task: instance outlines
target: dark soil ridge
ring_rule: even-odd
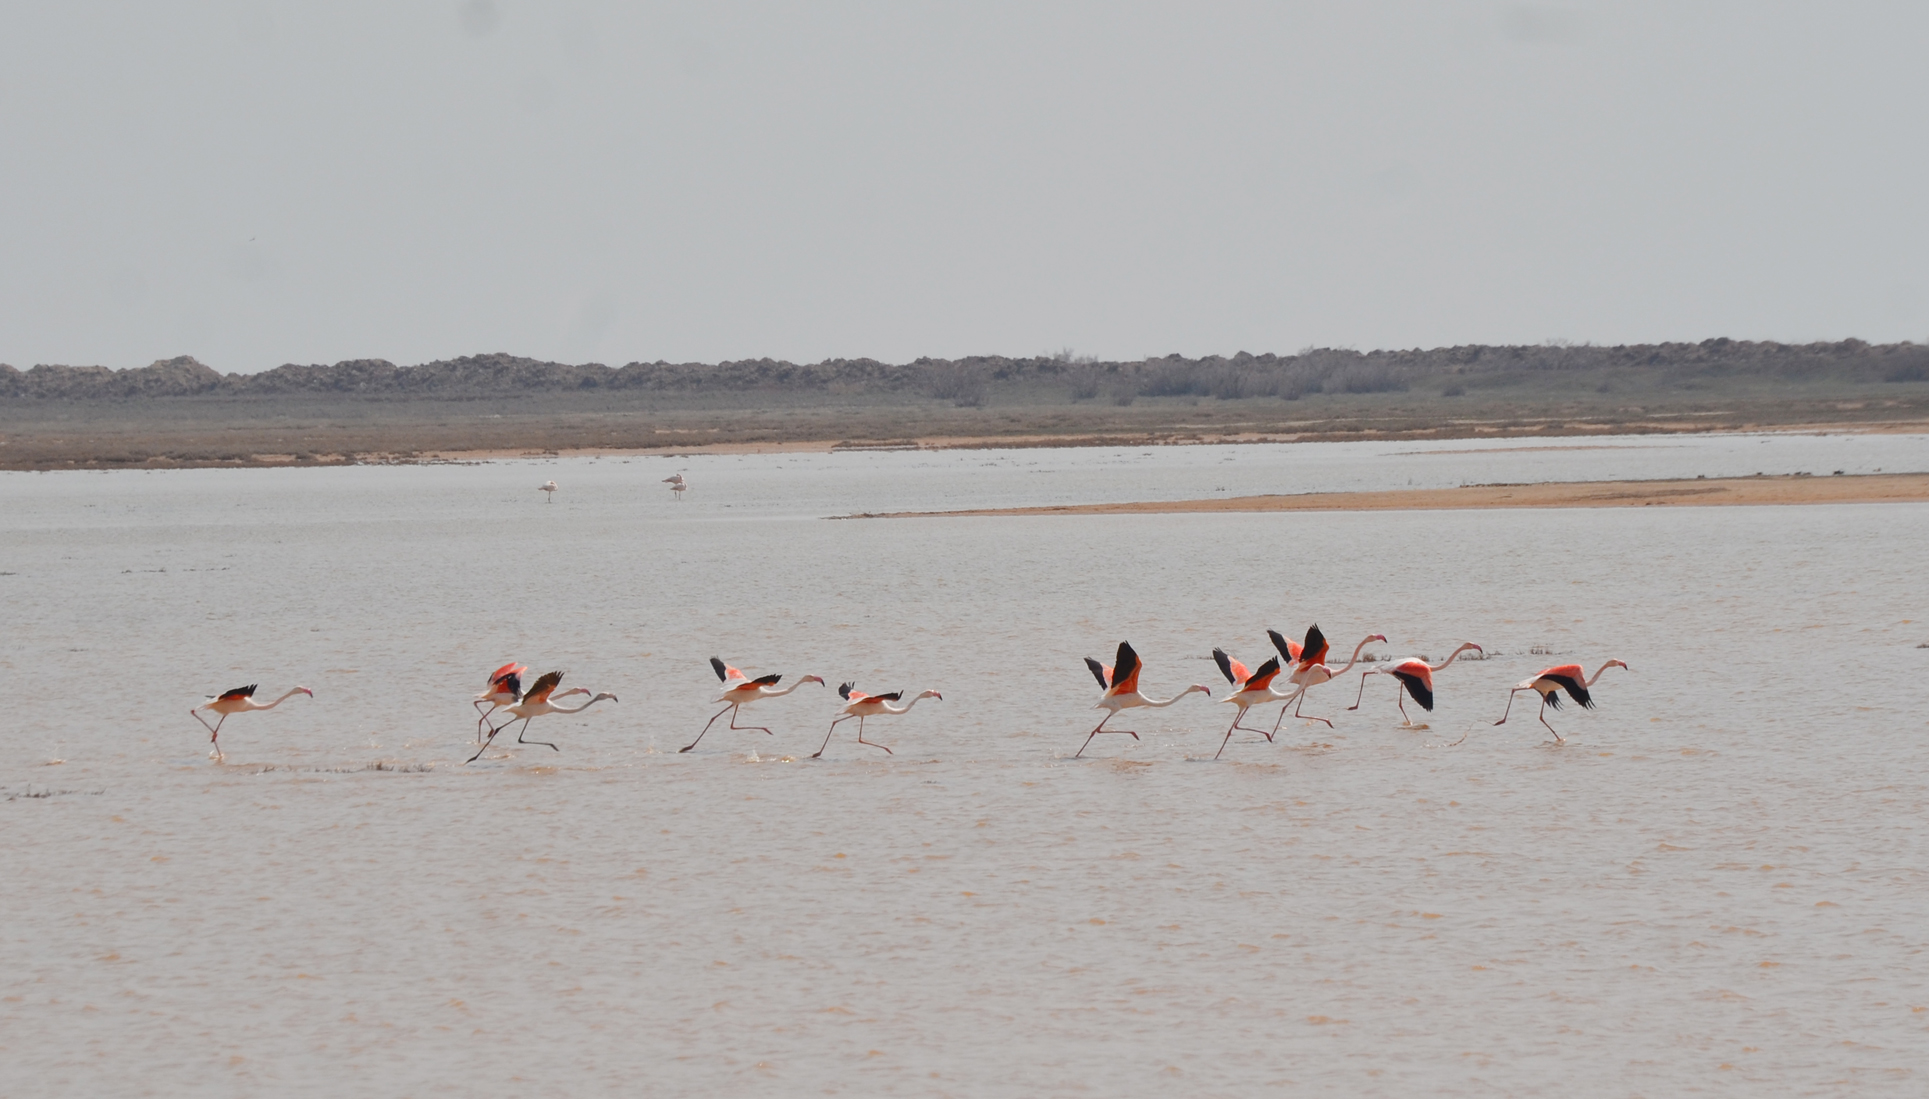
[[[712,363],[565,364],[500,353],[466,356],[405,367],[374,358],[323,365],[288,364],[254,374],[219,373],[187,355],[158,361],[147,367],[117,370],[99,366],[37,365],[24,372],[0,363],[0,402],[325,396],[462,400],[541,392],[620,391],[685,395],[816,394],[832,398],[920,396],[974,408],[1002,389],[1063,385],[1071,401],[1103,399],[1123,405],[1140,397],[1297,398],[1311,394],[1397,392],[1436,385],[1446,396],[1590,374],[1639,386],[1695,380],[1750,379],[1762,382],[1929,382],[1929,346],[1907,343],[1874,345],[1857,339],[1799,345],[1720,338],[1700,342],[1602,346],[1560,343],[1397,350],[1308,349],[1292,355],[1169,356],[1132,361],[1099,361],[1072,356],[925,358],[898,365],[861,357],[801,364],[767,358]]]

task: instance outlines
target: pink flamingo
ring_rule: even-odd
[[[725,684],[725,690],[714,700],[728,704],[710,719],[696,740],[678,751],[684,753],[694,749],[717,718],[728,712],[732,714],[729,728],[747,731],[764,731],[768,735],[775,735],[766,727],[739,727],[734,724],[736,713],[740,706],[750,702],[787,695],[805,683],[824,684],[822,678],[808,674],[786,688],[775,690],[775,685],[782,679],[782,675],[767,675],[752,681],[737,668],[724,664],[719,658],[712,656],[711,663],[720,681]]]
[[[1610,659],[1590,678],[1582,680],[1583,668],[1576,663],[1546,668],[1511,689],[1507,709],[1496,725],[1504,724],[1511,711],[1511,703],[1520,691],[1532,689],[1541,695],[1542,705],[1539,717],[1542,724],[1554,734],[1557,743],[1564,743],[1564,739],[1545,719],[1545,710],[1550,706],[1558,710],[1560,706],[1559,692],[1565,690],[1570,697],[1585,708],[1595,708],[1589,689],[1609,667],[1619,667],[1627,671],[1628,665],[1618,659]]]
[[[1310,627],[1298,656],[1299,661],[1290,678],[1299,687],[1288,700],[1297,699],[1292,715],[1300,719],[1320,721],[1333,728],[1330,719],[1300,713],[1307,688],[1325,683],[1344,674],[1358,662],[1359,655],[1368,643],[1386,641],[1385,635],[1371,634],[1364,638],[1357,646],[1347,664],[1336,671],[1323,663],[1329,651],[1329,644],[1316,624]],[[1275,632],[1269,630],[1269,634],[1285,656],[1287,643]],[[1275,727],[1275,734],[1287,713],[1283,707]]]
[[[1215,648],[1212,655],[1225,677],[1235,688],[1234,693],[1220,701],[1235,705],[1238,709],[1232,724],[1228,729],[1219,750],[1213,758],[1217,761],[1235,729],[1261,733],[1269,743],[1273,741],[1273,733],[1248,727],[1241,726],[1239,722],[1251,707],[1291,697],[1274,692],[1270,685],[1282,668],[1278,657],[1270,658],[1255,671],[1250,673],[1244,665],[1233,659],[1222,649]]]
[[[1404,698],[1407,693],[1427,712],[1433,711],[1432,673],[1445,669],[1464,651],[1485,652],[1479,645],[1469,642],[1463,644],[1438,665],[1428,665],[1424,659],[1416,657],[1403,659],[1388,666],[1370,669],[1362,673],[1360,692],[1349,712],[1359,709],[1367,676],[1378,674],[1391,675],[1397,680],[1396,695],[1403,717],[1403,728],[1423,729],[1428,726],[1414,724],[1404,709]]]
[[[476,696],[473,703],[479,713],[477,741],[481,742],[487,717],[497,709],[521,700],[520,675],[527,670],[527,666],[511,662],[490,673],[485,690]]]
[[[1094,737],[1102,732],[1117,733],[1139,739],[1136,731],[1104,729],[1105,724],[1122,710],[1134,708],[1165,708],[1194,692],[1210,694],[1209,688],[1195,683],[1168,700],[1153,700],[1138,691],[1138,680],[1143,664],[1128,641],[1119,644],[1113,667],[1107,667],[1087,656],[1085,662],[1104,692],[1094,708],[1106,709],[1107,714],[1091,732],[1074,757],[1078,759]]]
[[[865,717],[883,714],[906,714],[917,702],[927,698],[942,700],[942,695],[936,690],[926,690],[898,708],[890,704],[902,699],[902,691],[881,695],[868,695],[854,690],[854,682],[846,682],[839,687],[839,694],[847,703],[839,713],[843,714],[832,722],[824,743],[810,758],[820,758],[827,746],[837,724],[854,717],[859,719],[858,743],[883,749],[889,755],[894,754],[889,747],[865,740],[862,735]]]
[[[212,700],[190,710],[190,714],[209,729],[217,760],[226,758],[218,746],[218,733],[227,716],[237,713],[271,710],[297,693],[313,697],[313,691],[303,686],[297,686],[273,702],[261,703],[253,699],[258,683],[228,690],[217,696],[207,696]],[[221,715],[216,723],[210,727],[200,711],[211,711]]]
[[[588,689],[576,688],[558,694],[554,693],[565,673],[556,670],[542,675],[518,703],[503,707],[511,716],[503,725],[491,728],[487,739],[478,752],[464,762],[472,762],[487,750],[498,733],[520,720],[523,724],[516,743],[551,746],[553,750],[561,751],[554,743],[539,741],[531,742],[524,739],[530,721],[537,716],[580,713],[596,703],[604,700],[617,701],[617,696],[610,693],[599,693],[582,705],[571,708],[555,706],[553,699],[576,694],[589,694]]]

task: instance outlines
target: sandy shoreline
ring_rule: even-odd
[[[1929,502],[1929,473],[1759,476],[1742,478],[1475,485],[1445,489],[1246,496],[1215,499],[927,512],[864,513],[843,518],[895,518],[949,516],[1013,516],[1238,512],[1638,507],[1643,506],[1743,506],[1808,504]]]

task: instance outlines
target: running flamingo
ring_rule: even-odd
[[[1260,733],[1269,742],[1273,741],[1273,733],[1242,726],[1238,724],[1251,707],[1291,697],[1274,692],[1270,685],[1281,669],[1279,657],[1270,658],[1251,674],[1244,665],[1233,659],[1222,649],[1214,648],[1213,656],[1225,677],[1235,688],[1234,693],[1221,701],[1235,705],[1238,709],[1232,724],[1227,731],[1220,748],[1213,758],[1217,761],[1235,729],[1242,729]]]
[[[1404,696],[1409,693],[1425,711],[1431,712],[1433,708],[1432,673],[1445,669],[1464,651],[1485,652],[1479,645],[1469,642],[1463,644],[1438,665],[1429,665],[1422,657],[1406,658],[1385,667],[1377,667],[1362,673],[1360,692],[1354,706],[1348,708],[1349,712],[1357,710],[1360,706],[1367,676],[1382,674],[1394,676],[1400,685],[1395,694],[1403,716],[1403,728],[1423,729],[1428,726],[1414,724],[1404,709]]]
[[[1139,739],[1135,731],[1104,729],[1106,722],[1122,710],[1132,708],[1161,708],[1170,706],[1191,693],[1198,692],[1210,695],[1209,688],[1195,683],[1168,700],[1152,700],[1141,694],[1138,689],[1138,678],[1143,665],[1128,641],[1119,643],[1114,666],[1108,668],[1088,656],[1084,661],[1105,692],[1094,706],[1109,712],[1094,729],[1074,757],[1079,758],[1092,739],[1101,732],[1119,733]]]
[[[825,682],[818,676],[806,675],[787,688],[774,689],[776,684],[782,679],[782,675],[767,675],[752,681],[737,668],[724,664],[719,658],[712,656],[711,663],[720,681],[725,682],[725,689],[714,701],[727,703],[725,708],[712,717],[696,740],[678,751],[682,754],[695,748],[715,720],[726,712],[732,714],[729,728],[747,731],[762,731],[774,736],[767,727],[739,727],[734,724],[736,712],[741,705],[754,701],[786,695],[805,683],[813,682],[821,685]]]
[[[519,732],[517,744],[540,744],[561,751],[554,743],[541,741],[529,742],[524,739],[529,722],[535,717],[550,714],[578,714],[601,700],[618,701],[617,696],[610,693],[599,693],[582,705],[571,708],[555,706],[553,699],[573,694],[588,694],[588,689],[578,688],[552,695],[565,673],[557,670],[542,675],[519,702],[502,708],[513,716],[505,724],[490,729],[487,740],[474,756],[464,762],[472,762],[487,750],[498,733],[521,720],[524,726]]]
[[[477,740],[480,744],[483,737],[483,729],[489,715],[499,708],[521,700],[520,675],[527,670],[527,666],[511,662],[490,673],[485,690],[476,696],[473,702],[479,713]]]
[[[1545,719],[1545,711],[1550,705],[1558,710],[1560,706],[1559,692],[1564,689],[1570,697],[1585,708],[1595,707],[1589,689],[1609,667],[1629,668],[1620,660],[1611,659],[1602,665],[1592,678],[1582,680],[1583,668],[1576,663],[1546,668],[1511,689],[1508,706],[1501,719],[1493,724],[1497,726],[1506,721],[1511,711],[1511,704],[1518,692],[1531,689],[1540,694],[1542,703],[1539,719],[1555,736],[1557,743],[1564,743],[1564,739]]]
[[[313,691],[303,686],[297,686],[273,702],[265,703],[256,702],[253,697],[259,684],[252,684],[228,690],[217,696],[207,696],[212,700],[190,710],[191,715],[209,729],[217,760],[226,758],[218,746],[218,733],[227,716],[242,712],[271,710],[297,693],[313,697]],[[214,725],[209,726],[199,711],[211,711],[222,715]]]
[[[889,747],[865,740],[862,734],[865,717],[883,714],[902,714],[908,712],[917,702],[927,698],[942,700],[942,695],[936,690],[925,690],[899,708],[890,704],[901,699],[902,691],[872,696],[854,690],[854,682],[846,682],[839,687],[839,695],[848,702],[839,713],[843,714],[832,722],[824,743],[811,758],[820,758],[826,748],[837,724],[856,716],[860,722],[858,733],[858,743],[881,748],[889,755],[894,754]]]
[[[1347,664],[1336,671],[1323,663],[1329,651],[1329,644],[1315,623],[1309,629],[1299,654],[1299,661],[1290,679],[1299,689],[1291,696],[1297,699],[1293,715],[1297,718],[1320,721],[1332,728],[1332,722],[1328,719],[1301,713],[1305,691],[1312,686],[1319,685],[1343,675],[1358,662],[1359,656],[1367,644],[1374,642],[1386,643],[1386,636],[1377,634],[1367,635],[1357,646]],[[1285,652],[1284,638],[1269,630],[1277,646]],[[1276,733],[1286,713],[1283,707],[1275,728]]]

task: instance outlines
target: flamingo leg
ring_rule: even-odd
[[[487,703],[487,709],[483,709],[484,702],[476,699],[474,703],[480,714],[478,725],[477,742],[481,743],[483,739],[483,730],[488,718],[501,704],[492,702]]]
[[[1324,723],[1330,728],[1334,727],[1332,722],[1328,719],[1311,715],[1304,715],[1300,712],[1300,708],[1303,707],[1303,698],[1304,692],[1303,690],[1299,692],[1300,703],[1295,706],[1294,717],[1307,720],[1316,720]]]
[[[1556,743],[1564,743],[1564,738],[1545,720],[1546,696],[1543,696],[1539,718],[1541,722],[1556,737]]]
[[[1410,717],[1404,708],[1404,700],[1406,695],[1406,691],[1403,685],[1396,695],[1396,699],[1403,717],[1403,724],[1410,728],[1413,724]]]
[[[1236,714],[1233,722],[1222,741],[1221,749],[1214,755],[1214,760],[1219,759],[1234,730],[1257,732],[1270,743],[1274,740],[1273,734],[1261,729],[1239,725],[1240,719],[1244,717],[1247,711],[1242,709]]]
[[[1359,692],[1356,696],[1356,701],[1354,705],[1348,708],[1349,712],[1358,710],[1363,699],[1364,685],[1368,676],[1376,673],[1372,671],[1362,672]]]
[[[864,717],[859,715],[860,726],[858,732],[858,743],[881,748],[886,751],[887,755],[895,754],[890,748],[875,742],[869,742],[863,738]]]
[[[475,754],[468,758],[465,763],[473,762],[483,754],[493,742],[495,735],[501,730],[497,728],[491,728],[487,738]]]
[[[735,726],[734,721],[738,713],[732,713],[731,722],[729,728],[742,731],[764,731],[768,735],[774,735],[770,729],[766,727],[747,726],[745,727]]]
[[[1118,711],[1110,711],[1101,721],[1088,736],[1087,741],[1083,743],[1074,757],[1076,759],[1080,757],[1093,738],[1101,732],[1106,732],[1132,736],[1136,740],[1140,739],[1136,731],[1122,730],[1105,730],[1104,726],[1112,716],[1116,716]]]
[[[730,703],[711,718],[697,738],[689,745],[679,749],[679,753],[686,753],[695,748],[715,720],[726,712],[733,710],[737,707],[738,703]],[[732,720],[734,724],[734,714]]]
[[[523,718],[523,728],[519,732],[517,743],[522,744],[533,744],[550,746],[553,750],[560,751],[559,747],[550,742],[536,741],[526,741],[524,738],[530,722],[533,718]]]
[[[1291,704],[1304,693],[1305,688],[1301,687],[1291,695],[1286,697],[1272,732],[1276,735]]]
[[[197,710],[191,710],[191,714],[211,732],[211,742],[214,746],[217,759],[225,759],[224,755],[219,748],[218,741],[219,728],[225,723],[226,714],[221,715],[220,719],[212,726],[208,726],[205,720]]]
[[[820,748],[818,752],[813,754],[810,758],[820,758],[826,749],[837,724],[838,724],[854,715],[846,715],[833,721],[830,726],[823,744]]]
[[[1519,690],[1532,688],[1515,688],[1510,691],[1508,704],[1502,718],[1495,722],[1494,725],[1498,726],[1505,723],[1511,711],[1511,704]]]

